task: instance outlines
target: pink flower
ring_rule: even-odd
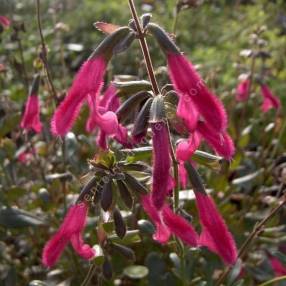
[[[57,232],[46,244],[43,250],[42,257],[42,261],[44,265],[48,267],[52,267],[58,260],[69,241],[75,250],[79,255],[85,259],[90,259],[95,256],[95,252],[89,245],[85,244],[82,238],[82,232],[85,226],[88,209],[87,203],[82,203],[71,206],[62,224]]]
[[[81,106],[88,96],[95,102],[98,95],[101,89],[106,68],[106,60],[102,57],[98,56],[89,58],[82,66],[79,71],[74,80],[72,86],[64,100],[63,100],[55,112],[53,117],[51,125],[53,134],[63,136],[71,129],[74,122],[80,111]]]
[[[184,161],[181,161],[179,164],[178,169],[180,182],[182,189],[186,189],[187,185],[187,183],[188,177],[187,172],[184,166]]]
[[[10,19],[4,16],[0,16],[0,23],[4,28],[8,28],[11,24],[11,23]]]
[[[163,220],[165,224],[169,229],[171,233],[178,237],[184,242],[188,245],[193,246],[197,246],[198,244],[198,236],[192,226],[187,220],[180,216],[176,214],[171,210],[169,206],[165,205],[164,206],[162,210],[162,214]]]
[[[189,131],[193,131],[196,127],[199,118],[199,114],[190,96],[187,95],[189,94],[179,95],[179,101],[177,109],[177,116],[183,119],[184,124],[185,124]]]
[[[172,81],[179,96],[189,96],[194,104],[197,110],[203,117],[208,124],[212,128],[218,132],[221,132],[225,130],[227,125],[227,116],[224,108],[222,103],[215,95],[210,92],[203,81],[200,76],[196,71],[191,62],[184,56],[180,53],[173,53],[169,52],[167,55],[168,65],[170,77]],[[194,121],[194,107],[191,110],[193,116],[192,121]]]
[[[199,132],[193,132],[188,139],[185,139],[179,142],[176,149],[176,156],[179,161],[187,161],[193,154],[196,151],[200,144],[201,140],[201,136]]]
[[[42,129],[42,125],[40,121],[40,108],[39,99],[37,94],[30,94],[26,103],[25,110],[21,120],[20,127],[27,130],[32,129],[37,133],[40,133]]]
[[[261,93],[263,97],[263,103],[261,107],[261,108],[263,112],[267,112],[270,108],[278,109],[281,107],[281,103],[279,98],[273,94],[267,85],[263,84],[261,86]]]
[[[178,237],[187,244],[193,246],[197,246],[198,242],[198,236],[189,222],[183,218],[173,212],[166,203],[159,212],[154,205],[150,196],[151,195],[144,195],[141,200],[143,207],[146,212],[151,219],[154,223],[156,228],[156,232],[153,236],[153,239],[163,244],[167,242],[172,234]]]
[[[97,107],[96,99],[89,95],[87,99],[90,111],[90,114],[86,124],[86,130],[91,133],[96,127],[100,127],[100,131],[98,135],[97,142],[102,149],[107,149],[107,145],[106,140],[108,135],[113,135],[116,140],[123,144],[127,144],[128,139],[127,133],[127,129],[120,124],[119,125],[118,119],[115,112],[118,108],[120,104],[119,99],[117,96],[117,91],[114,85],[111,83],[101,98]]]
[[[269,256],[269,260],[271,264],[271,265],[276,277],[277,277],[281,276],[286,275],[286,267],[281,263],[279,259],[274,256]]]
[[[143,207],[145,211],[154,223],[156,228],[156,231],[154,235],[153,234],[153,239],[163,244],[167,242],[168,241],[171,234],[169,229],[168,228],[164,223],[162,220],[161,214],[154,206],[150,195],[144,195],[146,196],[142,196],[141,200]]]
[[[239,101],[245,101],[249,98],[250,92],[249,90],[250,86],[250,80],[248,79],[241,81],[238,85],[236,89],[236,100]]]
[[[199,244],[207,247],[212,251],[218,254],[222,258],[225,263],[230,264],[235,264],[237,257],[237,250],[236,245],[233,238],[226,225],[223,219],[219,213],[212,198],[207,195],[200,192],[195,192],[197,206],[199,213],[200,220],[202,225],[202,234],[200,235]]]
[[[158,123],[152,123],[151,126],[153,134],[152,140],[153,142],[153,159],[152,192],[152,200],[155,207],[159,209],[163,206],[165,198],[168,193],[169,170],[171,165],[170,160],[169,146],[168,131],[165,122],[160,122]]]
[[[227,159],[231,159],[234,154],[235,150],[235,148],[233,142],[231,138],[226,132],[220,133],[216,132],[212,129],[210,127],[207,123],[200,121],[197,126],[197,130],[206,141],[217,153],[218,154],[226,158]]]

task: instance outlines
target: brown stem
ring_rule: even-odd
[[[25,85],[25,87],[28,93],[29,87],[29,81],[27,72],[25,64],[24,55],[23,51],[22,42],[18,35],[17,37],[18,47],[19,49],[21,61],[23,72],[23,77]]]
[[[253,230],[247,238],[239,250],[238,254],[238,258],[242,258],[251,243],[263,230],[264,225],[283,207],[286,203],[286,195],[284,195],[284,196],[281,203],[279,204],[274,208],[273,208],[269,214],[257,224],[254,226]],[[230,272],[232,268],[229,265],[224,271],[218,280],[215,285],[217,286],[221,285],[221,284]]]
[[[40,5],[39,0],[36,0],[37,19],[38,27],[39,32],[41,41],[41,50],[42,50],[41,54],[41,58],[43,62],[47,76],[48,82],[51,90],[51,94],[56,102],[57,102],[57,94],[55,88],[53,84],[51,75],[48,63],[47,56],[47,51],[45,41],[43,36],[41,23],[40,10]]]
[[[153,65],[151,59],[150,54],[143,30],[142,29],[137,13],[133,0],[128,0],[133,19],[134,19],[138,35],[138,37],[142,51],[146,65],[147,70],[149,78],[151,82],[152,88],[155,95],[158,95],[160,92],[159,88],[154,72]]]

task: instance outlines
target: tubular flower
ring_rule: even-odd
[[[169,171],[171,163],[170,162],[169,146],[168,133],[166,125],[163,121],[158,123],[151,123],[153,135],[152,139],[153,143],[153,172],[152,179],[153,177],[152,186],[152,200],[155,207],[159,209],[163,206],[165,198],[168,193]]]
[[[226,132],[220,133],[218,133],[212,130],[207,123],[199,121],[198,126],[197,125],[197,130],[209,145],[220,155],[226,158],[227,159],[231,159],[234,154],[235,150],[235,148],[233,142],[231,138]]]
[[[162,219],[161,214],[155,207],[152,202],[151,197],[150,195],[144,195],[146,196],[142,196],[141,200],[144,210],[154,223],[156,227],[156,231],[153,236],[153,239],[163,244],[167,242],[169,239],[171,234],[169,229],[168,228],[164,223]]]
[[[10,19],[4,16],[0,16],[0,23],[4,28],[8,28],[11,24],[11,23]]]
[[[94,101],[101,89],[106,68],[106,60],[102,57],[91,57],[83,64],[75,78],[71,87],[67,95],[56,110],[52,119],[52,123],[51,125],[53,134],[63,136],[71,129],[74,122],[80,111],[81,106],[88,96],[94,99]]]
[[[185,189],[187,186],[187,181],[188,179],[187,172],[184,166],[184,162],[182,160],[179,164],[178,168],[180,183],[182,188]]]
[[[116,89],[112,83],[107,89],[104,94],[101,98],[97,108],[96,103],[96,97],[95,99],[89,95],[87,99],[90,110],[90,115],[87,121],[86,125],[86,129],[89,133],[96,128],[97,125],[100,129],[100,131],[97,138],[97,142],[102,149],[107,149],[106,137],[109,135],[113,135],[119,142],[123,144],[127,144],[127,132],[126,128],[119,124],[115,111],[117,110],[120,104],[119,100],[116,94]]]
[[[267,85],[263,84],[262,86],[261,84],[261,93],[263,97],[263,103],[261,107],[261,108],[263,112],[267,112],[270,108],[278,109],[281,107],[281,103],[279,98],[273,94]]]
[[[40,133],[42,129],[42,125],[40,121],[40,110],[39,99],[37,95],[33,94],[29,96],[25,107],[25,111],[20,124],[21,128],[26,129],[33,129],[36,133]]]
[[[187,244],[193,246],[197,246],[198,242],[198,236],[189,222],[183,218],[173,212],[166,203],[159,212],[154,205],[150,196],[151,195],[144,195],[141,200],[143,207],[145,211],[154,223],[156,228],[156,232],[153,236],[153,239],[163,244],[167,242],[172,234],[178,237]]]
[[[179,142],[176,149],[176,156],[179,161],[187,161],[193,154],[199,146],[201,141],[201,136],[199,132],[193,132],[188,139],[185,139]]]
[[[32,129],[37,133],[40,133],[42,129],[42,125],[40,121],[40,105],[39,101],[38,94],[40,79],[39,75],[36,75],[34,78],[25,107],[25,110],[23,116],[21,120],[20,127],[27,130]]]
[[[199,118],[199,114],[191,98],[186,94],[179,96],[179,101],[177,109],[177,116],[183,119],[183,121],[187,128],[191,131],[195,130]]]
[[[199,74],[196,71],[192,64],[185,56],[180,53],[173,53],[169,52],[167,55],[168,67],[171,80],[172,81],[179,96],[184,96],[188,95],[191,99],[194,104],[196,109],[209,125],[211,127],[216,131],[221,132],[225,130],[227,125],[227,116],[225,110],[221,101],[213,94],[209,91]],[[194,108],[190,109],[193,113]]]
[[[239,101],[245,101],[249,98],[250,92],[249,90],[250,86],[250,80],[248,79],[241,81],[238,85],[236,89],[236,100]]]
[[[189,222],[182,217],[176,214],[171,210],[169,206],[165,205],[164,206],[162,210],[162,214],[163,220],[165,224],[169,229],[171,233],[178,237],[184,242],[188,245],[193,246],[197,246],[198,244],[198,236],[197,234]]]
[[[57,232],[46,244],[43,250],[42,257],[42,261],[44,265],[48,267],[52,267],[57,262],[69,241],[75,250],[79,255],[85,259],[90,259],[95,256],[95,251],[88,245],[84,243],[82,236],[82,232],[85,226],[88,209],[87,203],[82,203],[71,206],[62,224]]]
[[[236,246],[234,240],[225,223],[223,219],[219,213],[212,198],[206,194],[199,192],[195,192],[197,206],[202,227],[202,232],[200,236],[199,243],[202,246],[206,246],[212,251],[218,254],[222,258],[225,263],[230,264],[235,264],[237,257],[237,251]]]

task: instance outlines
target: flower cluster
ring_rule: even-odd
[[[153,160],[152,185],[150,193],[141,197],[142,206],[156,226],[156,232],[153,237],[161,243],[167,243],[172,233],[188,245],[195,247],[205,246],[220,256],[226,264],[234,264],[237,258],[237,251],[235,243],[223,219],[210,196],[203,191],[197,189],[193,186],[202,231],[200,235],[196,232],[191,223],[170,208],[167,199],[176,183],[170,174],[171,170],[171,143],[169,130],[164,111],[164,101],[162,95],[157,95],[145,101],[146,113],[152,132]],[[227,132],[227,115],[222,103],[207,87],[191,63],[178,49],[166,33],[157,25],[151,23],[146,26],[158,41],[166,55],[170,78],[178,98],[177,115],[182,121],[188,133],[188,138],[180,140],[176,150],[176,159],[179,163],[179,169],[182,185],[187,186],[187,175],[186,164],[190,164],[192,155],[203,140],[214,149],[216,153],[228,159],[234,155],[234,146],[231,138]],[[128,145],[127,129],[121,125],[116,114],[120,104],[115,86],[112,82],[101,97],[100,95],[103,85],[105,71],[113,50],[123,48],[117,44],[126,34],[126,28],[119,28],[108,36],[106,40],[101,44],[79,70],[67,95],[58,107],[52,119],[51,128],[54,135],[64,136],[72,127],[84,102],[88,104],[90,112],[86,125],[86,130],[91,133],[97,126],[99,130],[97,142],[102,149],[107,149],[106,136],[111,136],[124,145]],[[92,248],[83,242],[82,234],[87,214],[88,206],[86,202],[71,207],[63,223],[58,231],[46,245],[43,252],[43,262],[47,267],[55,264],[66,245],[70,242],[77,253],[85,259],[93,258],[95,254]],[[145,125],[139,133],[141,139],[145,136],[146,131]],[[111,203],[110,192],[104,192],[105,198]]]
[[[266,112],[273,108],[274,109],[279,110],[281,107],[281,103],[279,98],[273,94],[269,87],[265,84],[261,84],[260,87],[262,98],[263,98],[261,108],[262,112]],[[249,99],[250,93],[250,86],[251,84],[250,79],[245,79],[238,84],[236,90],[236,100],[239,101],[245,101]]]

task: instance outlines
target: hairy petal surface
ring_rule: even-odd
[[[220,133],[215,132],[214,130],[209,127],[207,123],[203,122],[199,122],[197,128],[197,130],[202,136],[208,144],[209,145],[214,149],[216,153],[226,158],[227,159],[231,159],[233,156],[235,152],[235,148],[232,140],[230,136],[226,132]]]
[[[150,195],[146,195],[141,197],[142,206],[147,214],[151,219],[155,225],[156,229],[156,231],[154,235],[153,234],[153,239],[163,244],[167,242],[168,241],[171,234],[169,229],[167,227],[162,220],[160,212],[154,206]]]
[[[208,89],[204,82],[200,76],[196,71],[192,64],[184,55],[180,54],[173,53],[169,53],[167,56],[169,73],[176,90],[179,95],[188,95],[192,100],[198,111],[213,129],[219,132],[224,131],[227,125],[227,116],[223,105],[221,101],[211,92]]]
[[[152,140],[153,142],[153,163],[152,186],[152,200],[155,207],[159,209],[163,206],[165,198],[168,193],[169,170],[171,165],[170,158],[169,150],[169,146],[168,131],[165,122],[160,122],[158,123],[152,123],[151,126],[153,134]]]
[[[51,125],[53,134],[63,136],[70,130],[80,111],[81,106],[86,99],[88,95],[97,96],[102,86],[103,78],[106,68],[106,64],[105,60],[101,57],[97,57],[95,58],[90,58],[83,64],[75,78],[71,87],[67,95],[56,110],[53,116]]]
[[[71,206],[66,215],[62,224],[57,232],[46,244],[43,250],[42,259],[43,264],[48,267],[52,267],[58,260],[64,249],[69,242],[71,242],[75,250],[84,258],[88,259],[94,256],[95,254],[91,248],[84,244],[82,239],[81,234],[85,226],[88,209],[88,204],[82,203]],[[93,252],[93,256],[91,256],[91,252]]]
[[[187,161],[193,154],[196,151],[200,144],[201,140],[201,136],[199,132],[193,132],[188,139],[185,139],[179,142],[176,149],[176,156],[179,161]]]
[[[200,220],[203,228],[199,243],[200,245],[208,247],[212,251],[218,254],[223,260],[227,264],[235,264],[237,257],[237,250],[235,242],[224,221],[217,209],[214,202],[211,197],[205,194],[199,192],[195,192],[197,208],[198,208]]]
[[[171,232],[173,234],[180,238],[182,241],[191,246],[197,246],[198,244],[198,236],[192,226],[187,220],[180,216],[176,214],[171,210],[169,206],[165,205],[164,206],[162,210],[162,214],[163,220],[164,222]]]

